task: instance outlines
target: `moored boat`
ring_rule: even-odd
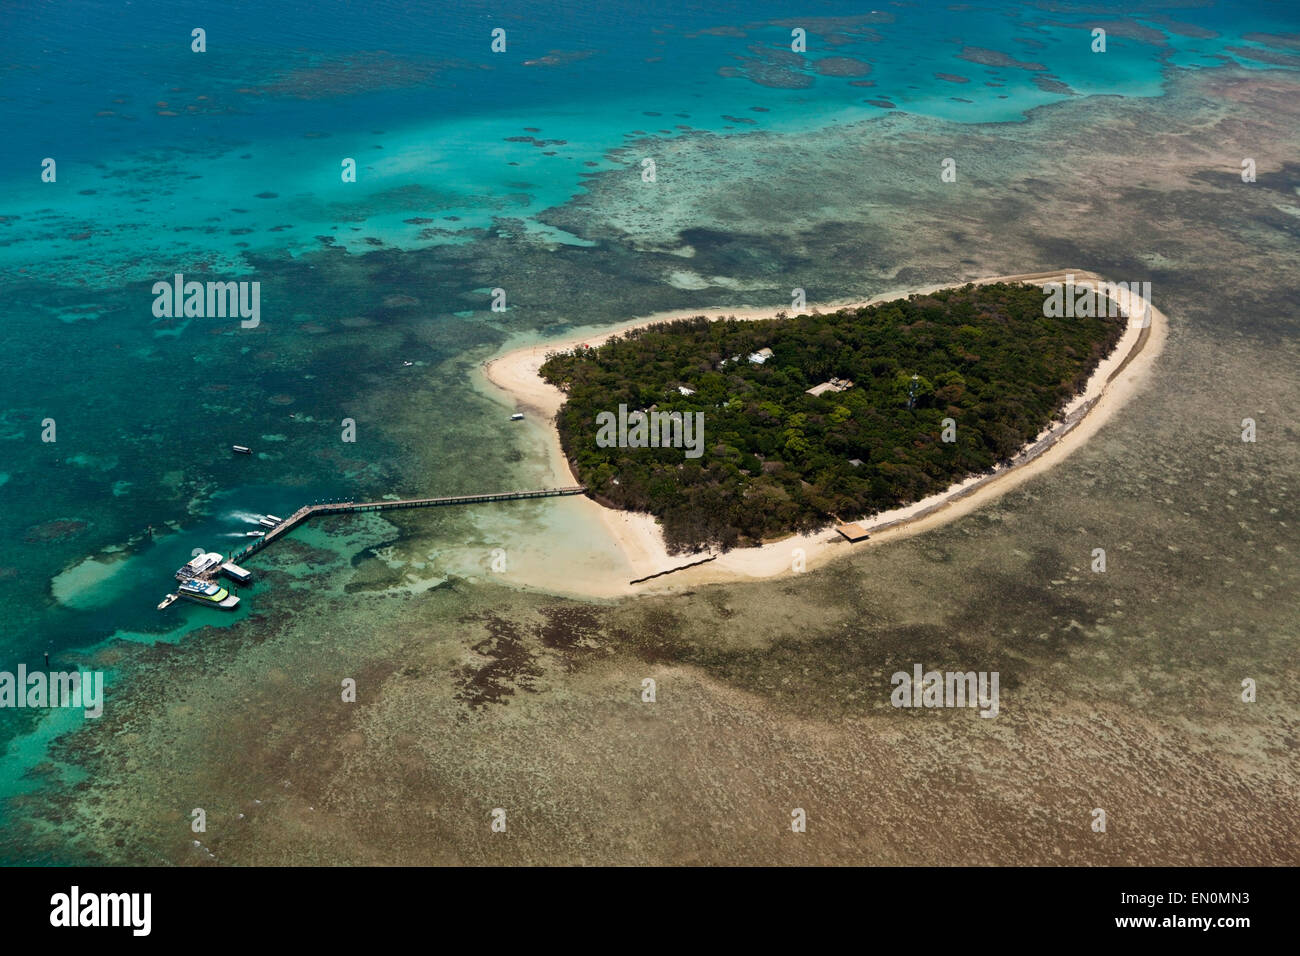
[[[229,593],[226,588],[214,583],[210,583],[195,579],[191,579],[181,583],[178,592],[181,597],[196,603],[212,606],[227,610],[232,610],[239,605],[240,598]]]
[[[177,578],[182,580],[199,577],[217,568],[225,559],[220,553],[212,552],[206,552],[195,557],[176,572]]]

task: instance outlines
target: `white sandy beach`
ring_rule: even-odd
[[[668,555],[656,520],[650,515],[605,508],[588,498],[568,499],[605,530],[626,559],[630,569],[609,568],[609,573],[575,579],[570,568],[551,565],[533,566],[515,583],[544,590],[606,598],[642,592],[676,590],[711,582],[750,580],[792,573],[797,549],[803,549],[804,567],[809,570],[854,550],[916,534],[974,511],[1031,477],[1042,473],[1080,447],[1140,389],[1168,334],[1167,318],[1151,303],[1136,298],[1140,310],[1149,305],[1150,331],[1143,337],[1138,309],[1114,351],[1095,370],[1084,391],[1063,410],[1063,421],[1055,423],[1010,466],[987,476],[976,476],[924,500],[857,522],[871,533],[870,540],[851,544],[833,530],[786,538],[755,548],[735,549],[709,563],[636,585],[627,582],[697,560],[705,555]],[[730,316],[744,320],[772,318],[781,306],[665,312],[539,344],[510,348],[481,366],[488,393],[528,416],[528,425],[546,431],[547,484],[579,484],[562,452],[554,419],[566,396],[541,378],[538,371],[547,354],[585,344],[595,346],[631,328],[700,313],[712,319]],[[892,291],[865,301],[819,305],[824,313],[975,282],[1023,281],[1041,285],[1074,276],[1075,283],[1106,281],[1083,269],[958,281],[920,289]]]

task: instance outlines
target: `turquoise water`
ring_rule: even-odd
[[[194,549],[237,551],[260,513],[288,514],[314,499],[465,491],[413,454],[399,416],[364,413],[403,387],[403,358],[432,369],[562,318],[563,292],[501,314],[489,312],[489,290],[505,280],[479,251],[502,237],[582,251],[596,245],[546,221],[595,175],[634,175],[665,138],[778,133],[797,146],[801,132],[903,112],[968,124],[1021,122],[1027,110],[1084,95],[1160,96],[1170,68],[1266,67],[1280,52],[1244,36],[1296,31],[1281,5],[1265,3],[1183,9],[1114,4],[1141,32],[1111,31],[1104,56],[1089,51],[1088,16],[1022,5],[911,4],[874,16],[855,3],[824,3],[803,20],[785,4],[461,4],[452,9],[378,2],[347,9],[278,3],[10,5],[0,45],[8,68],[0,110],[0,366],[0,639],[0,670],[73,660],[119,640],[181,642],[198,628],[242,620],[258,611],[260,583],[232,616],[181,604],[160,615],[154,608]],[[261,281],[262,327],[247,331],[217,319],[157,320],[150,286],[181,271],[191,277]],[[76,716],[0,712],[0,743],[10,747],[0,779],[0,795],[34,786],[23,774]],[[463,247],[464,266],[433,268],[425,253]],[[338,440],[343,418],[359,418],[366,440],[357,448]],[[808,56],[791,62],[790,29],[806,21]],[[454,408],[423,426],[429,436],[453,429]],[[191,27],[207,29],[208,53],[189,51]],[[507,29],[507,53],[491,53],[489,30]],[[57,182],[40,181],[43,158],[57,160]],[[341,161],[356,159],[358,182],[340,180]],[[254,458],[230,455],[232,442],[255,447]],[[40,440],[46,419],[55,421],[57,441]],[[307,540],[324,549],[332,540],[311,530]]]
[[[178,25],[231,14],[170,4],[163,16],[104,22],[103,44],[79,50],[74,34],[33,63],[30,51],[53,37],[56,24],[22,11],[6,45],[9,57],[34,68],[17,72],[5,106],[5,229],[0,234],[0,268],[16,277],[40,277],[68,286],[150,280],[184,264],[242,276],[250,253],[298,255],[321,247],[321,235],[353,253],[397,249],[466,241],[504,217],[555,241],[574,241],[532,218],[580,192],[585,177],[629,163],[610,151],[663,136],[765,130],[792,133],[887,111],[866,101],[892,102],[900,110],[967,123],[1016,122],[1029,109],[1067,97],[1035,85],[1046,74],[1081,95],[1159,96],[1164,67],[1206,67],[1229,60],[1245,67],[1264,67],[1227,48],[1267,49],[1241,35],[1281,30],[1267,3],[1184,11],[1183,21],[1220,34],[1212,39],[1182,36],[1153,22],[1143,24],[1161,43],[1111,34],[1105,55],[1091,53],[1086,16],[1037,13],[1011,5],[953,10],[948,3],[891,9],[892,22],[872,22],[849,4],[827,6],[852,22],[838,27],[810,17],[809,63],[829,57],[857,61],[870,71],[862,76],[822,76],[807,68],[776,73],[810,85],[792,90],[719,74],[761,50],[782,56],[789,52],[790,28],[774,5],[767,20],[761,3],[706,11],[659,8],[653,16],[605,3],[583,8],[522,6],[506,54],[493,55],[484,36],[488,24],[515,22],[505,8],[432,19],[382,3],[337,19],[313,17],[308,35],[287,51],[274,8],[243,7],[245,17],[208,27],[213,49],[194,55],[176,39]],[[961,57],[966,47],[997,51],[1022,64],[1048,66],[1048,70],[986,66]],[[41,183],[35,163],[52,154],[58,163],[58,184]],[[357,160],[358,182],[345,185],[338,174],[343,157]],[[65,322],[82,321],[86,313],[75,303],[49,316]],[[739,22],[744,38],[693,32]],[[848,42],[826,43],[817,31],[848,30]],[[223,27],[241,37],[237,49],[227,49]],[[107,19],[92,3],[84,20]],[[117,43],[127,21],[139,28]]]

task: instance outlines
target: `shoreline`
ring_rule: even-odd
[[[1145,328],[1131,320],[1112,352],[1096,366],[1083,391],[1063,408],[1056,419],[1005,466],[985,474],[971,476],[937,494],[856,522],[872,536],[851,544],[832,528],[722,553],[708,551],[693,555],[669,555],[654,516],[608,508],[586,497],[572,499],[585,515],[598,523],[628,561],[629,571],[607,579],[576,582],[561,568],[535,571],[515,583],[548,591],[600,598],[678,590],[703,584],[752,580],[793,574],[794,549],[802,549],[806,571],[858,549],[915,535],[966,515],[1059,462],[1081,446],[1135,394],[1162,349],[1168,332],[1168,318],[1147,300],[1137,298],[1141,308],[1150,307],[1151,323]],[[773,318],[783,305],[734,309],[670,310],[546,342],[505,348],[479,365],[475,375],[486,385],[485,394],[545,420],[529,423],[544,429],[547,476],[557,484],[580,484],[563,453],[553,418],[566,400],[563,392],[543,380],[538,372],[547,354],[584,344],[596,346],[630,329],[691,315],[703,315],[712,321],[729,316],[748,321]],[[818,305],[823,314],[964,285],[1016,281],[1042,285],[1073,275],[1076,282],[1104,283],[1105,279],[1087,270],[1059,270],[949,282],[920,289],[888,292],[865,300]],[[686,567],[711,555],[717,559]]]

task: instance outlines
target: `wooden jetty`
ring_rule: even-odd
[[[557,488],[444,497],[361,502],[327,502],[302,507],[265,534],[229,557],[232,563],[260,551],[304,522],[314,517],[327,514],[357,513],[412,508],[464,505],[490,502],[577,495],[585,493],[587,487],[575,485]]]
[[[193,576],[206,581],[214,581],[226,566],[232,566],[246,576],[244,569],[235,566],[235,562],[258,552],[313,517],[325,514],[356,513],[411,508],[463,505],[490,502],[577,495],[587,492],[586,486],[568,486],[547,489],[429,498],[358,502],[325,502],[302,507],[245,547],[229,556],[225,561]],[[179,598],[178,592],[166,596],[158,606],[158,610],[164,610]],[[247,583],[246,577],[239,583]]]

